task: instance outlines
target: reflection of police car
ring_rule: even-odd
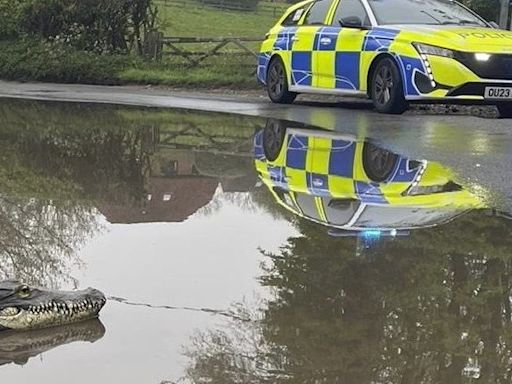
[[[370,97],[378,111],[386,113],[403,113],[410,102],[418,101],[467,102],[483,102],[497,105],[502,116],[512,117],[512,32],[494,29],[492,25],[456,1],[443,0],[308,0],[292,6],[269,32],[261,47],[258,69],[258,78],[266,87],[272,101],[280,103],[292,103],[298,93],[321,93]]]
[[[459,185],[453,182],[451,172],[437,163],[411,160],[383,149],[367,141],[359,141],[355,138],[332,132],[300,128],[287,128],[284,121],[269,120],[265,129],[256,133],[254,140],[255,164],[260,177],[280,204],[297,215],[328,226],[356,231],[370,229],[390,230],[433,226],[447,221],[469,210],[480,206],[479,201]]]

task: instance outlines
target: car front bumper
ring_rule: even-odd
[[[474,54],[468,53],[458,53],[455,58],[438,57],[429,55],[425,58],[419,58],[421,66],[407,75],[411,77],[409,81],[414,85],[414,92],[406,92],[406,99],[413,101],[417,100],[451,102],[457,103],[461,102],[487,104],[494,104],[504,100],[484,98],[486,87],[505,87],[512,88],[512,63],[512,55],[496,55],[488,62],[478,62],[473,59]]]

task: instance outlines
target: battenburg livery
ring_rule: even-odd
[[[261,49],[258,66],[258,80],[265,85],[272,101],[279,103],[292,103],[298,93],[323,93],[370,97],[379,113],[403,113],[411,102],[462,102],[496,104],[502,117],[512,117],[512,32],[498,29],[461,4],[447,0],[309,0],[291,7],[268,33]]]
[[[254,144],[255,165],[261,179],[271,192],[278,203],[297,215],[333,228],[352,231],[364,231],[375,228],[381,231],[403,230],[442,224],[470,210],[483,207],[478,199],[453,181],[454,177],[449,170],[434,162],[412,160],[381,148],[367,141],[333,132],[301,127],[290,127],[284,121],[268,120],[266,128],[255,133]]]

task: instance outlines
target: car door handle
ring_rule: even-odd
[[[294,36],[294,38],[293,36],[291,40],[295,42],[300,40],[299,39],[299,38]]]
[[[332,43],[332,39],[327,37],[324,37],[320,39],[320,44],[323,45],[328,45]]]

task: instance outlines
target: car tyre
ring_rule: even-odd
[[[286,128],[281,121],[273,119],[269,119],[263,131],[263,148],[265,156],[267,160],[273,162],[278,158],[283,146],[285,140],[286,132]]]
[[[395,62],[392,58],[387,57],[382,59],[377,63],[375,68],[372,73],[371,82],[371,93],[370,95],[377,111],[381,113],[394,114],[401,114],[408,109],[408,104],[405,99],[402,78]]]
[[[266,87],[269,98],[275,103],[284,104],[292,104],[298,94],[289,91],[286,69],[281,59],[277,57],[270,62],[267,74],[267,82]]]
[[[512,102],[500,102],[496,105],[499,113],[499,117],[504,118],[512,118]]]
[[[381,148],[371,143],[366,142],[363,147],[363,166],[366,174],[371,181],[379,183],[387,181],[396,167],[399,157],[399,156],[392,152]]]

